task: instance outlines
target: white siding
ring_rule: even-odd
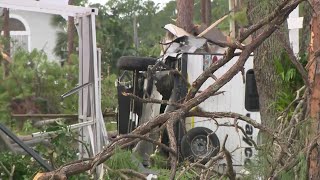
[[[211,97],[199,105],[200,108],[206,111],[211,112],[233,112],[245,115],[248,113],[250,113],[251,118],[257,120],[258,123],[260,123],[260,112],[248,112],[245,108],[245,85],[241,73],[238,73],[234,78],[218,91],[225,91],[224,93],[216,96]],[[233,165],[243,165],[245,160],[244,148],[249,147],[243,140],[243,135],[241,131],[237,130],[233,127],[216,126],[216,122],[207,118],[192,117],[187,119],[187,128],[198,127],[206,127],[210,129],[215,132],[219,139],[221,144],[227,134],[228,134],[228,139],[226,144],[226,148],[230,151],[235,151],[232,153],[233,157]],[[188,61],[187,65],[188,71],[188,80],[191,84],[203,71],[203,55],[188,55]],[[234,57],[231,61],[219,69],[213,74],[219,79],[224,73],[228,71],[231,66],[238,60],[238,57]],[[217,119],[218,123],[222,124],[226,123],[232,125],[234,124],[234,119],[226,118]],[[202,91],[214,83],[214,79],[210,78],[201,86],[200,91]],[[253,68],[253,57],[250,57],[245,65],[245,72]],[[256,143],[259,130],[254,128],[252,137]],[[247,123],[239,120],[238,123],[244,130]],[[218,58],[218,59],[222,58],[221,54]],[[255,152],[254,148],[251,149]]]
[[[19,16],[26,20],[27,24],[30,28],[30,50],[35,49],[42,50],[42,48],[47,55],[49,60],[54,60],[59,61],[60,59],[53,54],[53,50],[55,46],[56,42],[58,28],[51,25],[51,23],[52,15],[43,13],[32,12],[26,11],[11,10],[10,13],[15,14],[13,15]]]

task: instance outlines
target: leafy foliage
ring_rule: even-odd
[[[278,99],[276,103],[275,101],[275,107],[278,112],[281,112],[294,100],[296,91],[303,86],[303,82],[302,78],[300,74],[291,62],[289,58],[288,54],[283,52],[280,57],[275,60],[275,67],[276,71],[280,76],[281,77],[280,82],[282,87],[282,91],[278,93]],[[307,61],[305,55],[300,58],[301,63],[305,65]]]
[[[60,112],[67,113],[76,112],[77,98],[76,96],[69,98],[62,102],[60,100],[60,95],[74,87],[77,82],[77,68],[74,66],[67,66],[61,67],[57,63],[48,61],[46,56],[42,51],[34,50],[30,53],[20,50],[13,55],[14,63],[9,65],[10,71],[10,75],[5,79],[0,80],[0,115],[1,119],[8,119],[8,114],[4,113],[9,111],[8,107],[13,99],[23,99],[29,97],[40,97],[45,100],[48,108],[47,112],[56,113]]]
[[[17,179],[26,180],[30,179],[34,174],[36,172],[43,170],[38,164],[31,156],[25,155],[18,155],[14,154],[11,152],[1,152],[0,155],[0,162],[4,165],[0,166],[0,179],[9,179],[9,175],[5,172],[3,166],[5,167],[10,171],[14,164],[15,168],[13,179]]]

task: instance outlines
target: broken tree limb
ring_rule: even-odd
[[[174,131],[174,122],[169,119],[167,124],[167,128],[169,140],[170,148],[174,150],[176,153],[177,149],[177,145],[176,138]],[[170,180],[174,180],[175,178],[176,173],[177,169],[178,160],[177,156],[170,155],[171,163],[171,169]]]
[[[197,36],[198,37],[202,37],[212,29],[218,25],[230,15],[228,14],[219,19],[211,25]]]
[[[50,119],[38,121],[33,124],[33,126],[38,128],[52,124],[59,122],[67,121],[66,120],[65,118],[57,118],[55,119]]]
[[[29,146],[34,146],[41,143],[42,144],[46,146],[48,146],[50,144],[48,140],[47,139],[37,138],[36,139],[32,139],[27,141],[24,141],[25,144]],[[20,147],[20,146],[16,144],[12,144],[12,145],[15,149],[16,147]]]
[[[12,114],[10,115],[14,118],[31,118],[35,119],[48,118],[61,118],[72,119],[76,119],[78,118],[78,114]],[[114,112],[104,112],[103,115],[105,117],[112,117],[116,116],[116,113]]]
[[[122,135],[114,139],[113,141],[117,141],[121,139],[128,138],[139,139],[143,140],[148,141],[156,145],[157,145],[166,151],[174,155],[174,156],[178,156],[177,155],[176,151],[157,141],[145,136],[136,135],[132,134],[128,134],[126,135]]]
[[[235,180],[236,178],[236,173],[234,172],[232,160],[232,156],[230,152],[226,149],[225,145],[228,138],[228,135],[226,135],[221,151],[224,153],[227,164],[226,175],[230,180]]]
[[[181,107],[182,105],[178,103],[172,102],[165,100],[161,100],[149,98],[141,98],[131,93],[127,93],[123,92],[123,94],[122,92],[123,96],[126,96],[134,99],[139,101],[143,103],[152,103],[159,104],[172,105],[177,107]]]

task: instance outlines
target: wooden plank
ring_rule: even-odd
[[[78,118],[78,115],[76,114],[11,114],[12,117],[17,118],[60,118],[58,117],[63,118]]]
[[[78,118],[78,114],[12,114],[10,115],[14,118],[71,118],[76,119]],[[114,112],[106,112],[102,115],[105,117],[114,117],[118,114]]]

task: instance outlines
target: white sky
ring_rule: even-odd
[[[89,0],[89,2],[93,3],[97,3],[104,4],[109,0]],[[163,4],[168,2],[171,0],[152,0],[157,4],[158,3]]]

